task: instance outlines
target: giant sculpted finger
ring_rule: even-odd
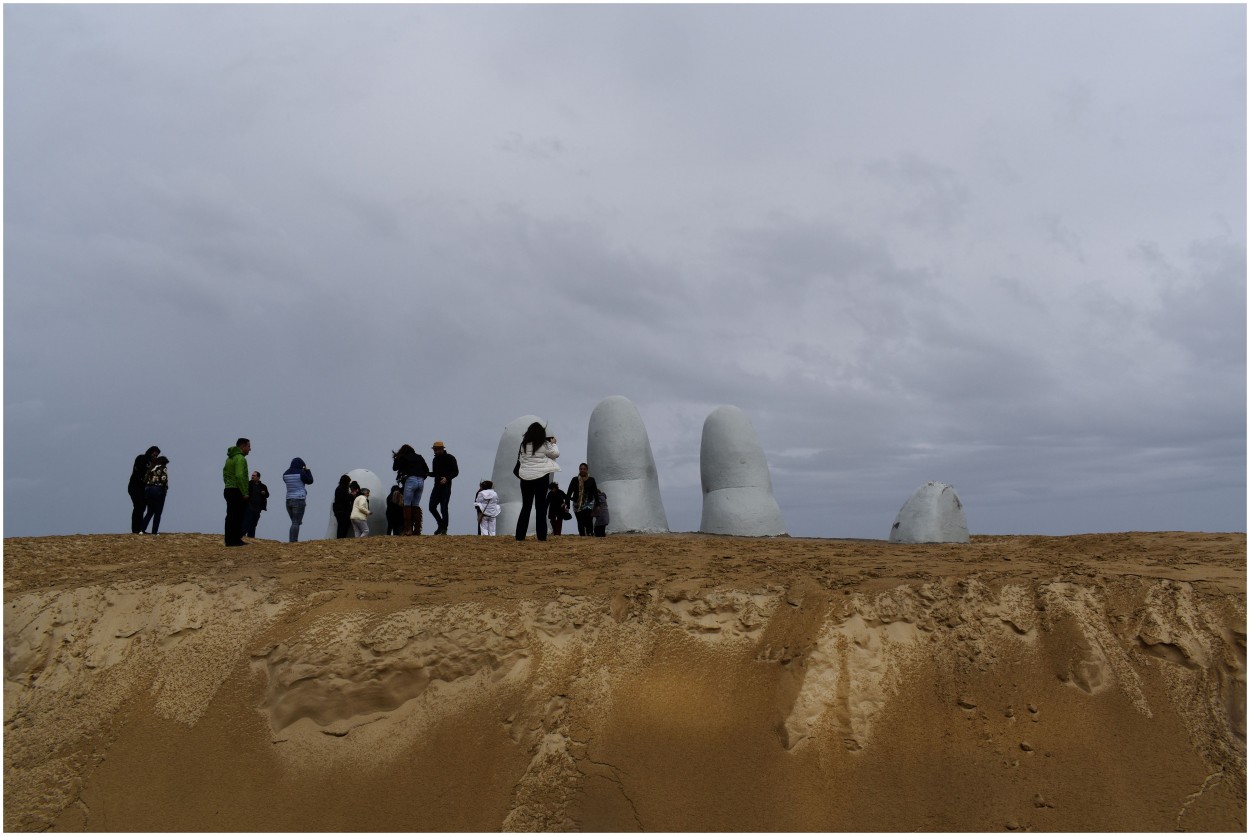
[[[641,532],[646,533],[668,532],[669,528],[659,489],[657,471],[647,432],[640,415],[633,403],[623,396],[611,396],[603,400],[595,407],[589,420],[587,446],[587,463],[599,489],[607,496],[610,510],[610,522],[607,530],[611,533]]]
[[[700,467],[703,496],[703,508],[700,532],[741,536],[780,536],[788,533],[774,494],[766,459],[750,420],[741,409],[733,406],[720,406],[708,416],[703,427],[700,455]]]

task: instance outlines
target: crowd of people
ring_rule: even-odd
[[[609,518],[607,499],[583,462],[565,491],[552,476],[560,471],[557,438],[547,435],[545,426],[535,421],[524,431],[513,472],[519,481],[522,502],[515,533],[516,540],[525,541],[533,513],[537,540],[546,541],[549,532],[560,536],[564,522],[575,517],[579,536],[605,536]],[[452,484],[459,475],[458,462],[441,440],[432,445],[432,465],[408,443],[391,453],[396,482],[385,501],[386,534],[398,536],[416,536],[422,534],[423,514],[421,502],[426,480],[432,481],[428,508],[436,525],[433,535],[447,535]],[[248,472],[247,456],[251,451],[250,439],[240,437],[228,450],[223,475],[225,504],[224,538],[226,547],[246,546],[245,537],[254,539],[261,515],[268,507],[269,491],[258,471]],[[167,460],[156,445],[136,457],[127,489],[133,505],[131,528],[134,534],[158,534],[168,486]],[[370,491],[345,474],[340,477],[331,506],[338,538],[368,536],[371,515]],[[286,489],[286,508],[290,522],[288,542],[297,543],[314,475],[303,459],[296,456],[282,476]],[[481,481],[474,500],[479,535],[494,536],[500,508],[499,495],[490,480]]]

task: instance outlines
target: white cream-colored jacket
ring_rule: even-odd
[[[547,441],[536,451],[531,450],[527,445],[522,445],[518,455],[519,468],[518,473],[519,479],[527,481],[540,478],[547,474],[560,471],[560,467],[555,460],[560,455],[558,447],[555,443]]]

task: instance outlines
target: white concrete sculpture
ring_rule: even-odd
[[[669,528],[659,489],[657,471],[647,432],[638,409],[624,396],[612,396],[600,401],[589,418],[587,445],[587,465],[600,490],[606,495],[610,512],[609,533],[655,533],[668,532]]]
[[[515,531],[522,503],[519,480],[513,473],[521,440],[527,428],[535,421],[546,426],[545,420],[533,415],[525,415],[513,420],[505,427],[498,446],[491,478],[495,490],[499,496],[500,512],[496,520],[496,536],[515,536]],[[532,509],[527,534],[534,536],[536,515]],[[475,484],[472,491],[476,494],[477,488]]]
[[[347,473],[349,480],[354,481],[362,488],[366,488],[370,490],[369,505],[371,512],[368,523],[369,536],[385,536],[387,529],[385,512],[387,496],[389,491],[372,471],[365,469],[354,469]],[[326,539],[337,539],[337,522],[331,509],[327,530]],[[335,485],[339,484],[335,479]]]
[[[970,539],[965,514],[961,503],[952,486],[939,482],[931,481],[916,490],[906,502],[898,514],[890,532],[889,541],[893,543],[969,543]]]
[[[743,411],[733,406],[720,406],[705,419],[701,440],[700,466],[703,495],[703,507],[700,531],[704,533],[762,537],[787,535],[787,531],[778,505],[773,494],[771,480],[766,460],[752,424]]]

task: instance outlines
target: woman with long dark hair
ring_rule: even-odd
[[[516,540],[523,541],[526,537],[531,509],[535,505],[536,518],[535,522],[537,539],[544,542],[547,538],[547,493],[552,473],[562,470],[555,460],[560,455],[555,436],[546,436],[546,430],[539,422],[534,422],[525,431],[518,451],[517,474],[520,481],[522,504],[516,527]]]
[[[425,479],[429,477],[430,471],[426,460],[409,444],[403,444],[398,451],[392,452],[393,468],[397,475],[397,479],[403,487],[403,508],[402,535],[417,535],[421,533],[421,498]]]

